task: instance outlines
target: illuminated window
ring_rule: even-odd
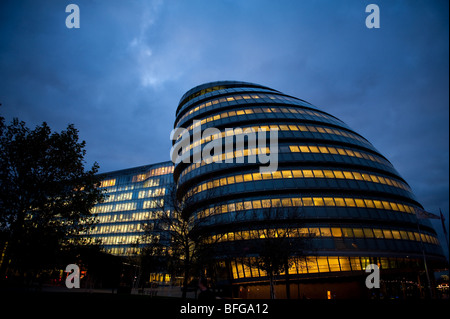
[[[313,199],[314,203],[314,206],[324,206],[323,198],[318,197],[314,197]]]
[[[292,200],[293,206],[298,207],[302,206],[302,202],[301,198],[292,198]]]
[[[392,230],[392,234],[394,239],[401,239],[400,232],[396,230]]]
[[[363,200],[361,199],[355,199],[356,206],[362,208],[366,207]]]
[[[287,207],[292,206],[291,199],[289,198],[283,198],[282,201],[282,205],[283,207]]]
[[[372,201],[374,202],[376,208],[378,209],[382,209],[384,208],[381,202],[381,201],[376,200]]]
[[[346,198],[344,199],[347,207],[355,207],[356,205],[353,199],[351,198]]]
[[[334,171],[334,173],[335,177],[339,179],[343,179],[345,178],[342,172],[340,171]]]
[[[309,273],[316,273],[318,272],[318,268],[316,258],[312,257],[309,258],[308,257],[306,261],[307,265],[307,269]]]
[[[359,257],[350,257],[350,262],[352,270],[355,271],[362,270],[362,269]]]
[[[326,178],[335,178],[334,173],[333,175],[333,171],[329,170],[325,170],[323,171]]]
[[[337,257],[328,257],[328,260],[330,271],[341,271],[339,263],[339,258]]]
[[[326,227],[327,228],[321,227],[320,230],[320,235],[323,237],[331,237],[331,233],[330,228]]]
[[[264,200],[262,200],[262,204],[263,208],[270,208],[271,206],[271,201],[268,199]]]
[[[345,177],[345,179],[354,179],[354,178],[351,172],[344,171],[343,173]]]
[[[313,236],[318,237],[320,236],[320,232],[319,228],[311,228],[310,226],[309,231],[310,235]]]
[[[314,176],[312,170],[302,170],[302,172],[305,178],[313,178]]]
[[[324,200],[325,206],[335,206],[335,204],[333,198],[325,197]]]
[[[353,232],[355,237],[358,238],[364,238],[364,234],[362,228],[353,228]]]
[[[261,201],[259,200],[254,200],[253,203],[253,208],[256,209],[262,208]]]
[[[338,150],[337,152],[336,148],[332,147],[327,147],[328,151],[332,154],[338,154]]]
[[[294,178],[302,178],[303,176],[302,171],[300,170],[292,170],[292,175],[293,173]]]
[[[312,198],[306,197],[304,198],[302,198],[303,204],[303,206],[313,206],[313,202]]]
[[[384,238],[383,233],[381,229],[373,229],[374,234],[375,238],[380,239]]]
[[[300,152],[304,153],[308,153],[310,152],[308,147],[306,146],[301,146],[299,147],[300,151]]]
[[[372,200],[366,199],[364,199],[364,200],[366,207],[371,208],[375,208],[375,206]]]
[[[365,228],[363,229],[365,238],[372,238],[374,237],[374,233],[373,233],[372,229],[368,228]]]
[[[335,237],[342,237],[342,233],[341,228],[331,228],[331,232],[334,238]]]
[[[313,170],[314,176],[317,178],[324,178],[324,175],[322,170]]]
[[[327,257],[317,257],[317,260],[319,272],[330,272],[328,264]]]
[[[393,237],[391,231],[389,230],[384,229],[383,232],[384,238],[388,239],[392,239]]]
[[[334,200],[336,204],[336,206],[344,207],[346,206],[345,202],[343,198],[334,198]]]

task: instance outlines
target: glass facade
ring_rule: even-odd
[[[182,148],[181,158],[191,160],[175,164],[174,178],[180,198],[192,197],[195,204],[188,208],[195,224],[203,235],[203,241],[214,249],[219,264],[228,267],[229,279],[234,284],[250,283],[256,280],[267,280],[267,274],[258,265],[251,247],[261,244],[271,236],[289,238],[294,245],[288,271],[291,277],[322,273],[363,271],[368,263],[374,263],[385,269],[403,271],[416,267],[423,261],[423,249],[430,264],[439,263],[445,260],[435,231],[427,220],[417,219],[416,212],[423,208],[414,196],[409,186],[392,165],[372,144],[340,120],[307,102],[264,86],[244,82],[223,81],[203,84],[188,91],[181,99],[176,112],[175,128],[185,128],[190,134],[190,143]],[[195,159],[194,155],[212,141],[223,142],[232,136],[235,147],[237,139],[246,132],[260,130],[278,130],[277,149],[249,145],[244,149],[221,147],[222,152],[205,159]],[[261,163],[249,161],[250,156],[277,153],[278,168],[275,172],[260,173]],[[203,132],[211,127],[221,131],[196,140],[193,135],[198,128]],[[309,243],[307,251],[300,242],[307,239]],[[276,210],[276,214],[267,214],[270,209]],[[182,140],[179,135],[174,144]]]
[[[98,223],[90,233],[93,238],[100,240],[106,251],[115,255],[130,255],[138,252],[141,245],[136,245],[144,230],[142,224],[152,220],[156,215],[156,211],[162,206],[157,202],[163,200],[166,190],[173,182],[173,166],[172,162],[164,162],[156,164],[149,165],[101,174],[101,187],[106,194],[106,198],[104,202],[95,206],[92,212],[97,215]]]
[[[130,255],[138,252],[141,246],[136,244],[143,233],[143,223],[155,219],[169,187],[175,184],[178,198],[189,199],[185,213],[191,216],[191,221],[201,235],[201,244],[206,245],[222,275],[217,280],[234,285],[268,282],[268,274],[259,264],[254,248],[274,238],[288,239],[291,245],[288,267],[278,276],[289,274],[291,279],[323,277],[328,275],[332,278],[363,274],[366,266],[373,263],[384,269],[401,274],[413,270],[423,269],[423,251],[431,267],[446,262],[435,231],[427,220],[417,219],[416,212],[423,208],[414,196],[410,187],[388,160],[368,141],[339,119],[307,102],[264,86],[245,82],[221,81],[201,85],[190,90],[182,97],[177,109],[174,128],[184,128],[190,139],[181,149],[180,158],[189,160],[175,163],[166,162],[101,174],[101,185],[108,198],[93,209],[100,221],[90,235],[101,240],[107,251],[117,255]],[[277,130],[277,144],[252,145],[246,133]],[[252,161],[256,156],[277,154],[277,171],[260,172],[261,163]],[[207,158],[197,158],[195,154],[204,150],[212,141],[220,143],[220,152],[209,153]],[[208,129],[218,130],[195,140],[196,132],[204,133]],[[235,147],[239,140],[244,141],[244,148],[226,147],[230,140]],[[174,137],[173,145],[184,139],[181,134]]]

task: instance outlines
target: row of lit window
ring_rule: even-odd
[[[110,194],[105,198],[104,203],[119,201],[130,200],[132,199],[133,192],[126,192],[128,193],[124,193]]]
[[[250,108],[236,110],[225,112],[211,116],[205,118],[200,121],[196,121],[187,128],[188,131],[190,131],[194,128],[204,124],[218,120],[223,119],[230,117],[253,114],[264,113],[274,113],[297,114],[304,114],[309,115],[315,117],[320,117],[331,120],[336,121],[335,118],[328,115],[322,113],[309,110],[292,107],[254,107]]]
[[[207,102],[201,104],[190,110],[183,115],[179,120],[176,125],[177,126],[183,119],[192,114],[207,107],[221,103],[228,102],[243,100],[255,100],[264,98],[269,99],[275,101],[288,101],[295,104],[303,106],[303,103],[297,99],[292,98],[280,95],[266,94],[257,93],[259,94],[252,93],[254,94],[241,94],[229,96],[211,100]]]
[[[164,176],[160,178],[154,178],[146,180],[144,183],[131,183],[114,186],[116,185],[116,179],[112,179],[101,181],[101,185],[107,192],[109,194],[116,192],[128,191],[136,189],[153,187],[158,186],[161,184],[166,184],[171,182],[172,176]],[[163,174],[169,174],[173,173],[173,165],[168,173]]]
[[[126,247],[120,246],[122,247],[105,247],[105,251],[110,254],[115,255],[133,255],[139,252],[139,248],[135,247]]]
[[[141,188],[142,185],[137,186],[139,187],[134,187],[137,185],[131,184],[127,184],[125,185],[117,186],[104,188],[107,194],[111,194],[111,193],[127,191],[133,190],[137,188]]]
[[[222,178],[202,183],[193,189],[192,193],[196,194],[204,191],[237,183],[274,179],[297,178],[320,178],[337,179],[356,180],[377,183],[388,185],[409,191],[409,189],[405,184],[389,178],[371,174],[361,173],[353,171],[329,170],[319,170],[321,169],[310,170],[305,169],[303,170],[281,170],[270,173],[255,173],[241,174]]]
[[[144,201],[143,204],[143,209],[156,208],[162,208],[164,204],[164,200],[162,199],[158,199],[160,200],[152,200]]]
[[[124,245],[135,244],[141,236],[139,235],[124,235],[120,236],[114,236],[96,237],[96,239],[100,239],[103,245]]]
[[[313,153],[330,154],[348,156],[362,158],[383,164],[386,164],[386,161],[376,156],[367,153],[349,149],[341,148],[326,146],[318,146],[296,145],[290,145],[289,148],[291,152],[296,153],[300,152],[303,153]]]
[[[135,210],[138,203],[134,202],[125,202],[127,203],[122,203],[103,205],[98,205],[92,208],[91,213],[96,214],[114,212]]]
[[[114,234],[132,232],[142,232],[143,230],[141,223],[130,223],[126,224],[122,223],[116,223],[118,224],[108,225],[97,225],[93,231],[90,233],[94,235],[99,234],[108,234],[112,233]]]
[[[139,199],[145,198],[156,197],[164,196],[166,188],[165,187],[161,187],[163,188],[160,188],[144,190],[139,191],[138,196]]]
[[[376,263],[382,269],[390,269],[410,267],[414,265],[404,265],[413,263],[417,264],[416,260],[400,258],[392,258],[380,257],[376,258],[362,257],[332,256],[309,256],[301,258],[292,258],[289,264],[290,266],[288,272],[293,275],[302,274],[328,272],[353,271],[364,271],[368,265]],[[257,277],[263,277],[268,276],[266,272],[258,268],[258,261],[255,257],[243,258],[231,262],[232,267],[233,279],[239,279]],[[281,275],[286,274],[282,271]]]
[[[111,214],[102,214],[97,216],[98,223],[97,226],[101,226],[103,224],[108,223],[138,221],[144,221],[156,218],[156,212],[150,211],[142,211],[140,212],[125,213]]]
[[[146,180],[143,185],[144,188],[159,186],[160,184],[160,179],[158,178],[154,178],[152,179]]]
[[[356,228],[326,227],[307,227],[303,228],[289,228],[249,230],[225,233],[211,236],[205,239],[205,243],[210,244],[229,241],[248,240],[270,238],[288,238],[304,237],[313,238],[323,237],[346,238],[365,238],[388,239],[419,241],[432,244],[439,244],[437,238],[428,234],[401,230],[380,229],[372,228]]]
[[[140,182],[149,178],[153,176],[158,176],[168,174],[174,173],[173,172],[174,167],[171,164],[171,166],[155,168],[156,169],[152,169],[147,172],[142,174],[136,175],[133,178],[133,182]]]
[[[202,161],[197,163],[193,163],[183,170],[180,176],[181,177],[190,172],[204,165],[214,163],[218,163],[225,160],[230,159],[245,157],[254,155],[255,156],[262,154],[270,154],[270,147],[264,147],[266,148],[261,147],[257,148],[251,148],[229,152],[218,155],[216,155],[202,159]]]
[[[383,164],[388,164],[388,162],[378,157],[371,154],[359,151],[342,148],[323,146],[289,145],[289,151],[295,153],[299,152],[306,153],[314,153],[331,154],[335,155],[356,157]],[[183,171],[180,176],[181,177],[198,168],[211,163],[216,163],[230,159],[245,157],[252,155],[257,155],[261,152],[263,154],[269,154],[271,149],[267,147],[265,148],[256,148],[240,150],[224,153],[220,155],[215,155],[209,158],[205,158],[200,162],[191,164],[186,168]],[[281,151],[284,147],[280,147]]]
[[[116,183],[116,179],[107,179],[109,180],[105,180],[101,181],[100,187],[107,187],[114,186]]]
[[[352,207],[376,209],[390,210],[400,212],[415,214],[415,209],[411,206],[394,202],[359,198],[341,197],[302,197],[300,198],[280,198],[262,199],[243,201],[234,202],[217,206],[209,207],[197,213],[197,218],[203,218],[213,215],[231,212],[274,207],[313,207]]]
[[[197,97],[205,94],[208,93],[219,90],[226,89],[226,87],[224,86],[217,86],[213,87],[210,87],[197,92],[185,98],[182,103],[179,104],[182,105],[193,99]]]
[[[330,134],[347,137],[358,141],[371,146],[367,141],[358,135],[341,130],[333,128],[308,125],[266,125],[262,126],[254,126],[242,128],[237,128],[233,130],[229,130],[215,134],[213,134],[189,144],[190,145],[183,148],[183,154],[185,154],[190,150],[205,143],[216,139],[223,138],[227,136],[234,136],[244,134],[251,132],[255,134],[260,131],[268,131],[272,130],[287,131],[298,131],[316,133],[326,134]]]

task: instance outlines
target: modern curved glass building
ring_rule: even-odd
[[[430,269],[445,261],[435,231],[427,220],[417,218],[417,213],[423,210],[407,183],[384,156],[368,141],[337,118],[303,100],[257,84],[232,81],[221,81],[200,85],[190,90],[181,98],[176,113],[175,128],[185,128],[189,134],[189,142],[182,145],[173,175],[178,188],[178,197],[191,203],[187,210],[204,244],[212,248],[218,281],[231,284],[233,296],[253,298],[266,297],[269,275],[260,258],[266,244],[277,239],[282,245],[279,250],[280,256],[287,252],[289,256],[284,267],[275,277],[278,296],[325,298],[330,296],[343,297],[360,296],[371,292],[364,284],[366,265],[375,264],[380,268],[382,283],[386,289],[398,289],[402,285],[403,293],[409,293],[404,284],[426,280],[423,274],[424,261]],[[276,170],[264,173],[260,167],[267,167],[269,156],[271,161],[276,161]],[[274,131],[276,140],[269,144],[270,133]],[[182,140],[181,136],[174,138],[174,146]],[[210,157],[205,158],[205,146]],[[259,133],[256,140],[251,132]]]

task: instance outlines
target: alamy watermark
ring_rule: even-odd
[[[71,29],[72,28],[80,28],[80,10],[78,5],[74,4],[69,4],[68,6],[67,4],[65,11],[66,13],[70,13],[66,18],[65,23],[67,28]]]
[[[65,283],[66,287],[70,289],[75,288],[80,288],[80,269],[78,265],[74,264],[70,264],[66,266],[65,272],[69,273],[66,278]]]
[[[378,265],[374,264],[370,264],[365,268],[365,272],[370,274],[366,277],[365,284],[368,289],[379,288],[380,288],[380,271]]]
[[[377,29],[380,28],[380,10],[378,5],[374,4],[370,4],[366,6],[365,13],[371,13],[367,16],[365,21],[366,27],[370,29],[375,28]]]
[[[199,163],[203,161],[207,163],[244,163],[246,158],[248,163],[253,163],[268,164],[265,166],[260,165],[260,173],[271,173],[277,171],[278,167],[278,129],[276,128],[267,130],[266,127],[227,128],[223,131],[213,127],[205,129],[202,133],[201,125],[201,121],[197,120],[193,122],[192,136],[187,128],[177,128],[171,131],[170,139],[176,142],[171,149],[170,154],[171,159],[174,164],[182,163]],[[251,152],[251,150],[259,150],[255,152]]]

